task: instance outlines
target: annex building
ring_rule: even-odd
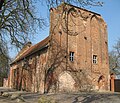
[[[66,3],[62,3],[61,5],[55,8],[50,8],[50,32],[48,37],[37,44],[33,45],[29,42],[23,48],[18,54],[15,59],[11,64],[9,80],[9,87],[18,89],[19,90],[24,90],[34,92],[38,92],[42,93],[49,92],[67,92],[84,91],[109,90],[109,73],[108,50],[108,43],[107,30],[107,26],[101,15],[91,11],[74,6]]]

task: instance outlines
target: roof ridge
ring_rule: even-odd
[[[41,41],[34,45],[33,45],[24,52],[21,56],[14,60],[11,64],[12,64],[24,58],[25,58],[33,53],[37,52],[40,48],[44,46],[49,42],[50,38],[50,36],[47,37]],[[36,49],[37,49],[37,50],[36,51]],[[34,50],[35,50],[35,51],[34,52]]]

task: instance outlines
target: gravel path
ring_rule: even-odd
[[[55,103],[56,100],[56,103],[120,103],[120,93],[113,93],[109,92],[105,93],[88,93],[84,92],[76,93],[64,93],[50,94],[46,94],[42,95],[38,93],[32,93],[28,92],[16,91],[13,89],[5,88],[1,88],[0,86],[0,93],[1,91],[9,93],[10,95],[7,97],[0,96],[0,103],[18,103],[16,102],[22,103],[22,102],[18,99],[11,100],[11,95],[16,93],[20,93],[22,98],[25,102],[24,103],[37,103],[39,102],[37,101],[42,99],[42,101],[47,99],[48,100],[54,101],[52,102]]]

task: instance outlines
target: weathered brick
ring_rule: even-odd
[[[10,75],[11,79],[10,80],[11,87],[14,87],[20,85],[21,77],[22,76],[23,76],[22,81],[22,85],[20,89],[25,88],[23,89],[35,92],[40,91],[41,93],[45,92],[70,91],[80,91],[103,90],[109,90],[109,73],[108,52],[108,48],[107,31],[106,24],[100,14],[95,13],[90,11],[67,4],[67,5],[63,3],[64,4],[62,4],[56,8],[51,8],[50,13],[50,31],[49,40],[47,39],[37,44],[29,49],[30,51],[33,47],[33,49],[32,53],[28,51],[29,55],[27,53],[23,57],[27,59],[29,65],[27,65],[26,69],[22,70],[23,66],[20,65],[22,65],[23,59],[18,60],[18,61],[11,64],[11,71],[13,71]],[[20,67],[19,71],[18,80],[15,74],[15,69],[16,69]],[[73,61],[70,61],[70,52],[73,52]],[[18,84],[13,84],[16,80]],[[93,63],[93,58],[94,60],[95,63]],[[23,74],[21,71],[23,70]],[[38,46],[41,45],[43,46]],[[40,49],[37,48],[39,47]],[[94,56],[95,58],[92,57]]]

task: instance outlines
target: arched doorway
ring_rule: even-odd
[[[58,87],[60,92],[66,92],[75,91],[75,81],[71,75],[71,73],[66,71],[65,71],[61,73],[58,78]]]

